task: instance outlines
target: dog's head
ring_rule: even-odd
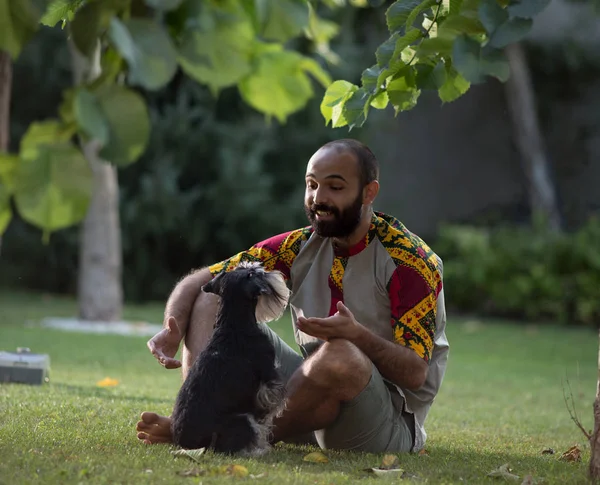
[[[278,271],[266,271],[259,262],[242,262],[234,270],[220,273],[201,288],[208,293],[214,293],[230,304],[241,303],[241,300],[252,301],[256,304],[256,319],[260,322],[268,322],[280,318],[288,303],[290,292],[287,287],[282,273]]]

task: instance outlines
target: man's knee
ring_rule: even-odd
[[[319,349],[305,364],[305,375],[319,386],[332,390],[342,400],[351,400],[365,388],[369,381],[372,373],[372,364],[369,358],[352,343],[343,339],[335,339],[323,344]]]

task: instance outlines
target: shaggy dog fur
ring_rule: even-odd
[[[269,435],[273,419],[282,408],[284,396],[284,385],[277,371],[275,351],[270,340],[256,323],[279,319],[287,305],[289,293],[282,274],[276,271],[266,272],[259,263],[241,263],[235,270],[221,273],[203,287],[203,291],[214,293],[220,297],[214,333],[207,347],[197,358],[179,392],[172,416],[172,431],[174,444],[186,449],[209,448],[222,453],[252,455],[261,454],[269,449]]]

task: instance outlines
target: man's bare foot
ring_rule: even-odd
[[[161,416],[152,412],[143,412],[141,415],[141,420],[137,424],[136,430],[138,431],[137,438],[147,444],[170,443],[172,442],[172,436],[170,427],[171,421],[170,417]]]

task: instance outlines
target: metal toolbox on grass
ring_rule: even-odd
[[[9,382],[14,383],[21,383],[33,385],[39,385],[49,381],[50,360],[49,355],[32,353],[29,348],[18,348],[16,352],[10,352],[0,351],[0,384]]]

